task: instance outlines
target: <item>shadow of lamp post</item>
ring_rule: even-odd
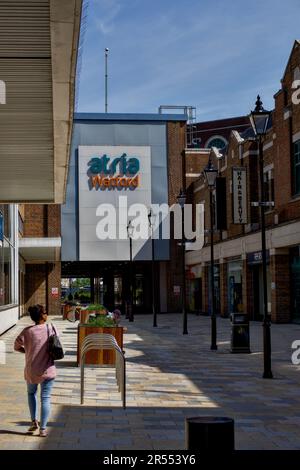
[[[134,230],[131,220],[130,220],[127,227],[127,231],[129,240],[130,256],[130,285],[129,306],[129,322],[133,322],[134,320],[133,307],[133,269],[132,248],[132,238]]]
[[[152,280],[152,303],[153,323],[153,327],[157,327],[157,315],[155,303],[155,266],[154,233],[154,228],[156,220],[157,215],[153,212],[152,208],[150,208],[148,215],[149,226],[151,231],[151,262]]]

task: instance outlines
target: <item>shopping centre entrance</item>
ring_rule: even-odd
[[[125,314],[130,297],[130,262],[62,262],[62,300],[73,300],[85,305],[89,303],[101,303],[111,311],[116,308],[120,309],[123,315]],[[152,312],[151,285],[151,262],[134,262],[132,268],[132,276],[133,310],[134,314]],[[155,269],[155,281],[156,292],[159,288],[159,269]],[[159,297],[157,300],[157,309],[159,309]]]

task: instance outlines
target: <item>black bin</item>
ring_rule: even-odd
[[[218,417],[204,416],[200,417],[186,418],[185,425],[186,449],[189,450],[193,450],[201,452],[234,452],[234,421],[232,418],[224,417]]]
[[[231,329],[231,353],[250,353],[250,339],[249,324],[248,315],[244,313],[233,313],[230,315],[232,328]]]

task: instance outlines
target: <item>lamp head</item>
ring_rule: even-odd
[[[213,188],[215,185],[218,172],[217,168],[213,165],[211,158],[211,156],[210,155],[209,160],[207,165],[204,169],[204,172],[208,186],[210,187],[208,188]]]
[[[132,224],[131,220],[130,220],[127,226],[127,231],[129,239],[130,238],[132,238],[134,230],[134,228]]]
[[[180,192],[178,196],[177,197],[177,203],[181,206],[179,207],[183,208],[186,201],[186,196],[185,192],[181,189],[180,188]]]
[[[258,94],[257,98],[254,111],[251,111],[249,117],[252,128],[255,135],[256,136],[262,136],[266,134],[267,129],[271,113],[271,111],[268,111],[263,108],[263,104],[261,100],[259,95]]]

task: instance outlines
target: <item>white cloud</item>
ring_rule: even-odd
[[[115,0],[94,0],[93,4],[94,3],[97,8],[97,17],[94,17],[93,19],[96,29],[100,31],[104,36],[114,31],[115,27],[115,22],[121,10],[121,6],[119,2]]]

